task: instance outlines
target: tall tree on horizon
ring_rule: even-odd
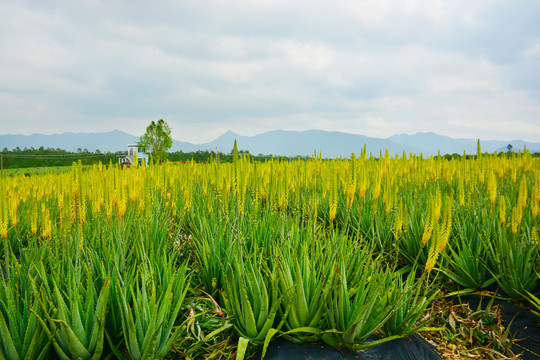
[[[167,122],[159,118],[158,122],[152,121],[146,129],[146,133],[140,137],[139,145],[148,149],[153,163],[158,164],[167,157],[167,151],[172,145],[171,130]]]

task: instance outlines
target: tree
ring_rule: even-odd
[[[147,148],[151,156],[153,162],[157,164],[167,157],[167,151],[172,145],[171,130],[168,124],[161,118],[157,123],[153,121],[151,123],[146,129],[146,133],[140,138],[139,146]]]
[[[511,154],[513,148],[514,147],[510,144],[507,145],[508,153],[509,154]]]

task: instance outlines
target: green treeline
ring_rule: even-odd
[[[30,148],[21,150],[19,147],[12,150],[5,148],[1,151],[3,169],[14,169],[25,168],[70,166],[75,162],[81,161],[81,165],[91,165],[99,163],[107,164],[111,163],[116,164],[120,155],[126,155],[128,151],[111,152],[103,153],[98,150],[94,152],[90,152],[86,149],[80,149],[76,152],[72,152],[58,148],[57,149],[40,147],[39,149]],[[228,153],[218,152],[216,157],[216,151],[204,151],[200,150],[195,152],[186,152],[180,151],[167,153],[166,159],[173,162],[186,162],[192,160],[197,163],[217,161],[221,163],[232,162],[233,157],[232,152]],[[247,151],[239,150],[239,156],[247,156],[253,161],[262,161],[269,160],[273,158],[278,158],[286,161],[305,157],[291,157],[257,154],[259,155],[252,155]],[[455,158],[460,158],[464,155],[455,154],[442,156],[448,160]],[[499,153],[498,156],[507,156],[512,155],[507,153]],[[465,155],[467,159],[476,157],[476,155]],[[534,153],[532,157],[539,157],[540,153]]]
[[[58,148],[57,149],[40,147],[39,149],[30,148],[21,149],[17,147],[11,151],[6,148],[1,151],[2,163],[4,169],[32,168],[37,167],[54,167],[71,166],[73,162],[77,162],[80,160],[82,165],[91,165],[100,161],[103,163],[108,163],[111,161],[114,163],[118,162],[116,153],[102,153],[98,150],[95,152],[90,152],[85,149],[77,152],[71,152]]]
[[[85,149],[72,152],[58,148],[57,149],[40,147],[39,149],[30,148],[21,150],[19,147],[9,151],[6,147],[1,153],[3,169],[16,169],[29,168],[70,166],[75,162],[81,161],[81,165],[91,165],[99,163],[107,164],[111,163],[116,164],[120,155],[126,155],[127,151],[112,152],[103,153],[98,150],[91,152]],[[186,162],[192,160],[197,163],[218,161],[222,163],[227,162],[232,162],[232,153],[223,153],[219,152],[216,157],[216,152],[212,151],[208,151],[186,152],[179,151],[167,153],[167,160],[174,162]],[[247,155],[253,161],[264,161],[276,157],[272,155],[250,155],[248,151],[239,150],[239,156]],[[295,159],[299,157],[279,157],[280,159],[287,160]]]
[[[167,159],[172,162],[186,162],[192,160],[199,163],[202,162],[213,162],[217,161],[221,163],[231,163],[233,160],[233,155],[232,151],[229,153],[218,152],[216,157],[216,151],[204,151],[200,150],[195,152],[187,152],[185,153],[181,151],[168,153]],[[284,160],[300,159],[305,159],[309,157],[291,157],[283,156],[265,155],[261,154],[255,155],[250,154],[249,151],[239,150],[238,153],[240,157],[245,156],[254,161],[259,161],[264,162],[265,160],[269,160],[273,158],[278,158]]]

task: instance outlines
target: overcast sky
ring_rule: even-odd
[[[0,0],[0,134],[17,134],[77,132],[102,132],[119,129],[140,137],[150,121],[162,118],[171,126],[174,139],[196,143],[211,141],[229,129],[242,135],[253,135],[276,129],[295,130],[318,129],[387,137],[397,133],[435,132],[457,138],[469,138],[540,141],[540,0],[331,0],[181,0],[159,1],[125,0]]]

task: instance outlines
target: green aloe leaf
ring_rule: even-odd
[[[124,336],[127,350],[133,360],[144,360],[164,357],[170,350],[176,339],[181,333],[182,327],[177,327],[175,331],[172,331],[188,287],[187,264],[182,265],[179,269],[175,269],[172,260],[160,268],[156,268],[152,276],[145,268],[137,275],[141,278],[127,289],[122,290],[119,280],[117,284],[117,292],[121,294],[118,299],[122,322]],[[159,286],[149,286],[149,295],[147,291],[146,280],[159,283]],[[133,304],[126,302],[126,294],[128,290],[133,300]],[[137,289],[132,289],[134,284]]]

